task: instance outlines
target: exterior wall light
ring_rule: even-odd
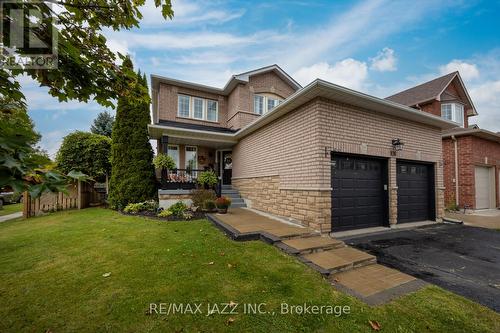
[[[396,153],[396,152],[404,150],[403,149],[404,143],[398,138],[394,138],[396,139],[392,139],[392,155],[395,155]]]

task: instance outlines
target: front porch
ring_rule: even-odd
[[[171,156],[177,168],[169,170],[165,169],[155,171],[160,185],[159,188],[164,193],[175,194],[177,190],[179,194],[185,194],[186,192],[196,188],[198,176],[204,171],[213,170],[216,174],[219,180],[217,187],[217,193],[220,194],[220,188],[224,185],[231,185],[232,173],[232,147],[236,142],[227,132],[219,128],[216,132],[211,127],[211,131],[205,130],[184,128],[185,124],[181,127],[172,127],[172,123],[170,126],[152,125],[149,126],[149,131],[151,138],[157,140],[158,153],[162,153]]]

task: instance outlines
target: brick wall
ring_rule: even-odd
[[[158,119],[165,120],[176,121],[185,123],[200,124],[221,127],[227,127],[227,97],[222,95],[214,94],[172,85],[160,83],[159,88],[159,92]],[[214,100],[218,101],[218,106],[219,110],[218,115],[218,122],[189,119],[180,117],[177,116],[178,108],[178,94],[182,94]]]
[[[459,201],[458,205],[463,208],[465,204],[475,209],[475,166],[486,166],[495,168],[495,181],[496,205],[500,206],[499,195],[500,197],[499,189],[498,176],[500,169],[500,144],[492,141],[473,136],[462,136],[457,138],[458,166]],[[444,172],[446,192],[445,193],[445,201],[446,205],[450,205],[455,202],[456,192],[455,177],[454,144],[451,138],[443,139],[443,154],[445,165]]]
[[[158,119],[182,122],[186,123],[199,124],[237,129],[241,128],[260,117],[253,112],[253,97],[254,93],[271,93],[279,96],[285,98],[294,93],[295,89],[273,72],[268,72],[261,74],[251,76],[248,83],[244,84],[238,84],[228,96],[210,93],[163,83],[159,84],[158,113]],[[216,100],[219,102],[219,109],[218,122],[213,122],[183,118],[177,116],[177,112],[178,94],[182,94]],[[156,98],[156,92],[153,92],[153,98]]]
[[[233,180],[236,187],[241,188],[243,196],[257,202],[260,208],[279,215],[283,215],[283,209],[263,204],[266,199],[260,192],[269,176],[276,182],[279,178],[279,185],[273,187],[276,195],[289,195],[285,191],[294,191],[295,195],[307,197],[313,195],[327,199],[328,204],[320,204],[314,201],[310,203],[311,216],[316,216],[317,223],[322,231],[330,230],[330,214],[331,176],[330,151],[377,156],[390,159],[389,167],[390,207],[390,223],[396,223],[397,213],[396,158],[391,156],[392,138],[400,138],[405,144],[403,151],[398,152],[397,158],[426,161],[435,163],[436,182],[436,213],[439,220],[443,214],[443,188],[441,156],[441,129],[388,116],[323,99],[315,99],[242,139],[233,149]],[[299,209],[292,204],[287,206],[290,215],[299,216]],[[248,185],[250,178],[253,184],[260,183],[261,187]],[[304,223],[311,225],[312,221],[308,220]]]

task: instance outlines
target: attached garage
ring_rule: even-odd
[[[494,168],[481,166],[475,166],[475,199],[476,209],[486,209],[495,207],[495,197],[494,174]]]
[[[398,204],[398,223],[413,222],[417,221],[432,220],[435,218],[434,189],[434,174],[432,164],[426,164],[408,161],[397,161],[397,168]]]
[[[339,231],[362,228],[388,225],[387,206],[388,208],[387,191],[387,160],[353,155],[342,155],[332,154],[332,231]]]

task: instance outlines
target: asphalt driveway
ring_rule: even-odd
[[[408,230],[396,230],[368,236],[357,236],[343,240],[348,244],[376,255],[380,263],[389,266],[456,293],[482,304],[500,313],[500,231],[475,227],[459,225],[440,224]]]

